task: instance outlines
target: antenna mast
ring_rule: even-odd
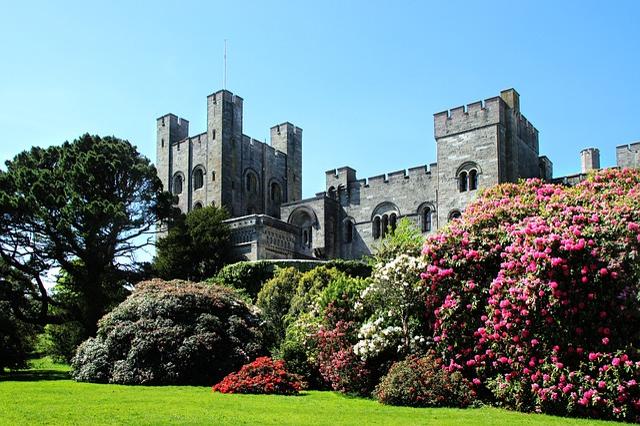
[[[223,59],[224,65],[223,84],[223,90],[226,90],[227,74],[227,39],[224,39],[224,61]]]

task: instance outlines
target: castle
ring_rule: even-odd
[[[435,231],[460,214],[481,188],[534,177],[570,185],[579,182],[589,170],[599,168],[599,151],[593,147],[581,151],[582,170],[579,174],[553,179],[551,160],[539,154],[538,130],[521,114],[518,93],[512,88],[495,97],[434,114],[434,134],[437,146],[437,162],[359,180],[354,169],[347,167],[326,171],[326,190],[309,199],[302,199],[302,129],[288,122],[271,127],[271,145],[244,135],[242,129],[243,99],[224,89],[207,97],[207,128],[205,132],[189,137],[189,122],[170,113],[157,119],[157,170],[164,187],[177,196],[177,206],[183,213],[208,205],[225,206],[232,218],[228,220],[236,254],[248,260],[293,258],[314,259],[340,258],[355,259],[372,253],[378,241],[394,228],[401,217],[408,217],[425,235]],[[640,163],[640,143],[616,147],[618,167],[637,167]]]

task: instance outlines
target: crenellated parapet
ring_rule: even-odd
[[[434,133],[436,140],[440,138],[450,136],[483,127],[498,124],[504,121],[505,117],[506,103],[499,97],[493,97],[483,101],[479,101],[434,114]]]
[[[640,167],[640,142],[636,142],[629,144],[621,145],[616,147],[616,162],[617,166],[622,168],[627,167]]]

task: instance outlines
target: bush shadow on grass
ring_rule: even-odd
[[[5,381],[24,381],[26,382],[35,381],[69,380],[71,378],[69,372],[58,370],[40,369],[38,370],[19,370],[6,372],[0,375],[0,382]]]

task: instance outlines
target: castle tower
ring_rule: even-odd
[[[475,197],[478,189],[495,185],[504,182],[515,182],[520,178],[549,177],[552,172],[552,165],[548,158],[539,158],[538,131],[521,113],[519,95],[513,88],[501,92],[499,96],[452,109],[434,115],[434,133],[437,145],[438,183],[438,200],[437,227],[443,227],[451,218],[459,216],[461,212]]]
[[[243,110],[243,99],[226,90],[222,90],[207,96],[207,134],[211,147],[207,161],[208,178],[212,183],[212,199],[216,206],[225,206],[232,217],[243,214],[242,209],[242,161],[241,154]]]
[[[588,173],[589,171],[596,170],[600,169],[600,154],[598,148],[587,148],[582,150],[580,154],[581,158],[581,173]]]
[[[188,137],[189,125],[188,121],[180,118],[173,114],[167,114],[157,119],[157,146],[156,165],[157,171],[162,183],[164,190],[171,191],[173,183],[172,178],[174,174],[174,166],[176,158],[174,147],[181,141]],[[188,205],[186,199],[184,203],[179,202],[178,205],[182,208]]]
[[[271,146],[287,155],[286,175],[287,187],[285,192],[286,196],[286,202],[300,201],[302,197],[302,129],[288,122],[286,122],[271,128]]]

